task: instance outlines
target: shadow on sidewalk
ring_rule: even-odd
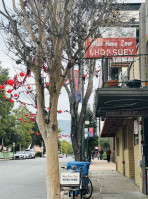
[[[108,164],[107,160],[98,160],[96,157],[95,159],[91,161],[90,170],[90,171],[93,170],[116,170],[116,164],[111,162],[109,163]]]

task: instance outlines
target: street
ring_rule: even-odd
[[[0,161],[0,199],[30,199],[38,199],[38,198],[42,199],[46,199],[46,158],[35,158],[37,159],[19,160],[12,160]],[[59,159],[60,163],[60,167],[62,166],[66,166],[66,163],[74,160],[70,157],[66,158],[65,157]]]

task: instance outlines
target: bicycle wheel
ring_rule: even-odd
[[[92,196],[93,188],[91,180],[90,181],[89,177],[83,177],[82,180],[82,192],[83,198],[88,199]]]

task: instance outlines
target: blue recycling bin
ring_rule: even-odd
[[[75,161],[71,161],[67,163],[67,169],[69,169],[69,170],[73,168],[70,166],[77,166],[78,169],[77,170],[75,171],[80,171],[79,168],[81,168],[83,167],[82,171],[82,175],[88,175],[89,165],[90,167],[91,162],[83,162]]]

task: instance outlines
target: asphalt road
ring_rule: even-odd
[[[12,160],[0,161],[0,199],[46,199],[46,158],[35,158],[37,159],[17,160]],[[66,166],[67,161],[73,161],[73,159],[69,157],[67,158],[60,158],[60,167],[62,166]]]

